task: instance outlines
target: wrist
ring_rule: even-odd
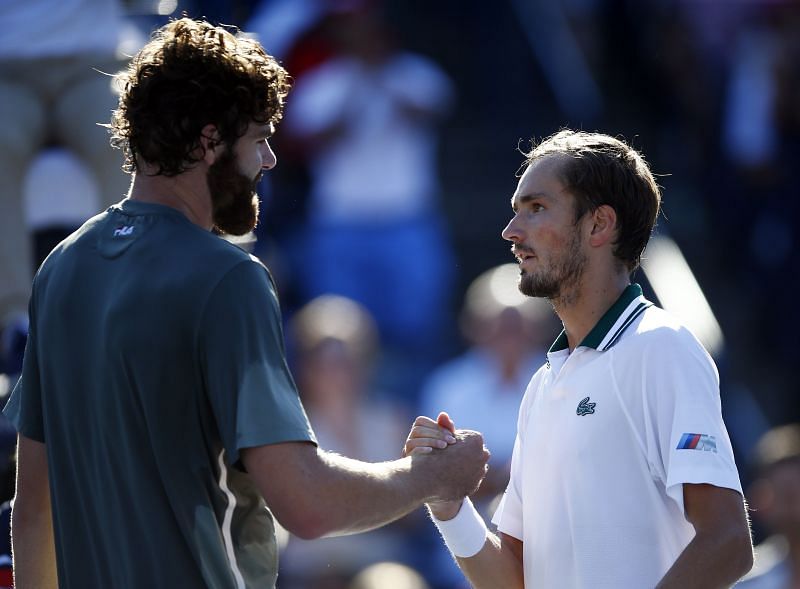
[[[457,500],[455,501],[447,501],[428,503],[427,506],[431,514],[436,520],[443,521],[447,521],[456,517],[462,507],[464,500]]]
[[[455,516],[448,520],[439,520],[434,514],[432,518],[447,546],[454,556],[461,558],[468,558],[476,555],[483,548],[488,534],[488,530],[483,519],[477,511],[467,496],[463,501]]]

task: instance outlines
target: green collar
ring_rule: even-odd
[[[641,304],[632,308],[628,318],[624,321],[606,345],[600,346],[610,331],[618,322],[623,314],[629,307],[633,301],[642,296],[642,290],[639,284],[634,283],[627,286],[616,302],[610,307],[580,344],[578,347],[586,347],[603,351],[615,343],[618,336],[629,324],[631,320],[650,304],[643,300]],[[566,332],[562,331],[549,349],[549,353],[557,352],[568,348],[568,343]]]

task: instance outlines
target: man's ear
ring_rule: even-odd
[[[610,205],[601,205],[591,213],[591,230],[589,239],[592,246],[597,247],[614,242],[617,237],[617,217],[616,212]]]
[[[211,124],[206,124],[201,131],[200,140],[200,144],[202,148],[202,155],[201,159],[210,166],[214,163],[221,154],[223,147],[220,134],[215,125]]]

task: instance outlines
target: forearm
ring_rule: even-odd
[[[725,537],[697,534],[672,566],[655,589],[728,589],[752,567],[752,552],[748,540],[733,535]]]
[[[503,587],[523,589],[524,585],[524,573],[522,564],[523,544],[520,540],[504,534],[498,536],[488,531],[482,518],[468,499],[463,501],[440,503],[428,506],[434,521],[462,571],[475,589]]]
[[[12,543],[15,586],[18,589],[54,589],[58,588],[52,519],[50,509],[36,512],[17,502],[12,512]]]
[[[474,589],[495,589],[499,587],[511,589],[524,589],[524,577],[522,563],[511,551],[503,547],[501,540],[497,536],[490,532],[482,549],[475,555],[469,558],[456,558],[458,565]]]
[[[392,522],[419,507],[435,492],[431,477],[423,476],[416,472],[411,457],[389,462],[377,463],[366,463],[325,452],[320,452],[325,473],[318,478],[324,480],[324,484],[317,483],[318,492],[312,497],[319,518],[322,536],[346,535],[370,530]]]
[[[450,500],[463,497],[475,491],[486,472],[489,455],[483,446],[482,436],[473,432],[464,432],[451,448],[383,463],[367,463],[326,452],[308,443],[284,443],[249,448],[242,451],[243,463],[261,491],[267,504],[284,527],[297,536],[307,539],[366,531],[398,519],[426,502]]]

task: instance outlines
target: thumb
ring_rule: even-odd
[[[448,413],[444,412],[440,412],[437,418],[437,423],[439,426],[449,430],[451,433],[455,434],[455,425]]]

